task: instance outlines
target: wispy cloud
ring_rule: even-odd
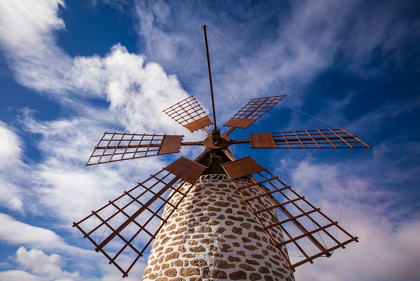
[[[204,47],[200,37],[193,55],[200,62],[190,63],[182,76],[171,75],[175,68],[162,68],[203,24],[207,24],[286,82],[306,93],[306,86],[326,70],[339,68],[358,79],[381,78],[389,67],[400,64],[410,53],[400,46],[417,42],[419,21],[411,16],[400,16],[412,6],[410,2],[399,3],[388,1],[368,4],[363,1],[303,1],[287,3],[230,3],[217,2],[208,6],[200,2],[136,1],[131,9],[137,20],[138,47],[142,54],[131,53],[121,44],[114,45],[107,54],[71,57],[57,41],[57,33],[67,32],[61,16],[67,9],[62,0],[22,1],[0,1],[0,46],[13,76],[18,82],[46,98],[52,99],[69,114],[59,119],[39,120],[32,108],[24,109],[15,128],[0,121],[0,193],[0,204],[15,216],[0,214],[0,241],[19,248],[16,263],[26,270],[11,270],[0,273],[1,280],[45,280],[53,278],[91,278],[99,266],[103,280],[114,280],[121,277],[119,271],[91,259],[93,252],[72,245],[88,246],[72,238],[81,236],[69,225],[87,214],[95,207],[120,194],[127,185],[160,169],[166,164],[167,158],[142,159],[142,168],[131,178],[136,162],[83,169],[84,163],[102,133],[108,130],[153,133],[182,134],[186,132],[172,120],[161,113],[162,109],[187,96],[187,91],[208,104],[208,77],[200,74],[200,63],[205,67]],[[343,218],[343,225],[361,237],[361,242],[334,253],[333,258],[317,261],[316,266],[299,268],[298,279],[309,280],[348,280],[361,279],[406,280],[420,275],[415,263],[419,261],[419,248],[405,243],[408,237],[420,229],[415,216],[408,216],[396,226],[395,220],[406,214],[406,210],[396,210],[395,203],[397,197],[389,185],[408,182],[413,184],[418,178],[418,170],[414,163],[418,157],[418,144],[415,140],[400,142],[406,136],[396,136],[380,142],[364,157],[366,163],[354,168]],[[230,51],[256,80],[262,89],[253,82],[230,55],[213,39],[211,49],[215,75],[218,117],[226,119],[250,97],[293,92],[227,44]],[[315,164],[319,157],[307,158],[300,156],[293,159],[285,157],[283,165],[292,170],[292,182],[327,212],[334,215],[340,209],[348,161],[333,164],[326,162]],[[390,119],[418,110],[418,100],[400,103],[387,103],[353,121],[352,129],[380,133]],[[342,121],[348,121],[343,113],[360,95],[354,94],[337,103],[334,96],[326,106]],[[36,163],[27,156],[25,147],[27,140],[42,154]],[[42,227],[23,222],[29,213],[34,221],[48,215],[48,223]],[[103,1],[124,13],[126,1]],[[292,114],[289,127],[303,126],[305,121]],[[63,264],[63,259],[81,268],[79,276]],[[81,253],[89,258],[87,264],[78,263],[71,257]],[[20,138],[18,128],[31,136],[30,140]],[[289,97],[288,103],[300,105],[301,100]],[[139,275],[144,268],[144,260],[135,270]],[[188,134],[185,138],[192,139],[199,134]],[[40,261],[49,266],[39,268]],[[183,148],[184,153],[192,151]]]
[[[420,246],[413,234],[420,230],[420,222],[415,218],[400,220],[411,211],[397,208],[393,193],[382,186],[377,185],[371,178],[352,176],[348,179],[348,167],[322,163],[317,163],[308,159],[299,163],[295,168],[291,169],[291,180],[296,190],[302,195],[306,196],[311,203],[318,207],[335,221],[340,220],[341,226],[360,239],[359,243],[352,243],[346,246],[345,250],[339,249],[334,252],[331,258],[319,259],[315,261],[316,266],[303,266],[297,269],[296,274],[297,280],[352,280],[356,278],[362,280],[413,280],[420,277],[420,271],[416,266],[420,261]],[[283,161],[283,165],[287,165],[287,161]],[[341,207],[345,207],[342,214]],[[344,197],[344,206],[342,206]]]

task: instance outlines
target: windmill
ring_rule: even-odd
[[[203,235],[192,235],[193,230],[183,227],[174,230],[175,225],[168,227],[175,218],[185,226],[191,224],[186,218],[198,216],[201,209],[194,206],[218,206],[234,206],[234,212],[230,209],[205,207],[218,217],[217,225],[227,217],[240,221],[253,222],[239,225],[245,229],[255,228],[256,232],[244,231],[257,240],[256,244],[247,248],[254,249],[260,248],[261,254],[251,256],[268,256],[276,254],[279,258],[277,262],[270,259],[270,263],[278,264],[279,259],[291,272],[299,266],[320,257],[329,257],[332,252],[358,239],[350,234],[280,179],[250,157],[236,159],[228,148],[232,145],[249,144],[252,149],[285,149],[370,148],[367,144],[344,128],[272,132],[250,134],[248,139],[231,139],[230,135],[237,129],[246,129],[283,99],[285,95],[257,98],[252,99],[223,125],[229,128],[222,134],[217,126],[207,35],[207,27],[203,25],[213,114],[212,121],[193,95],[164,110],[167,115],[191,132],[202,130],[206,136],[204,140],[192,142],[183,141],[184,135],[169,135],[105,132],[87,162],[87,166],[176,153],[184,146],[202,146],[205,150],[193,160],[182,157],[108,203],[73,225],[95,246],[95,250],[101,253],[126,276],[156,238],[152,253],[159,252],[154,262],[148,265],[145,273],[153,280],[157,275],[151,276],[153,263],[163,263],[163,256],[157,259],[166,246],[161,245],[174,238],[167,234],[182,234],[181,243],[177,242],[171,245],[180,245],[195,236],[201,239],[188,244],[206,243]],[[180,261],[180,263],[158,267],[157,271],[166,269],[166,276],[192,276],[198,273],[191,269],[192,262]],[[199,219],[191,227],[207,227],[208,236],[215,241],[224,241],[206,224],[208,220]],[[257,273],[241,273],[237,271],[230,274],[229,279],[243,279],[258,280]],[[198,191],[216,180],[221,180],[224,184],[218,185],[197,197]],[[231,203],[223,204],[215,199],[210,200],[212,193],[219,194],[219,200],[223,200],[228,192]],[[258,268],[259,262],[246,259],[248,264],[241,263],[241,268]],[[171,248],[164,261],[186,250]],[[292,248],[298,253],[299,261],[293,261],[289,255]],[[210,275],[207,267],[198,272],[203,277]],[[232,227],[236,235],[242,235],[242,229]],[[98,242],[93,235],[98,232],[103,234]],[[192,272],[183,271],[187,264]],[[205,128],[212,125],[214,129],[210,132]],[[249,238],[241,238],[248,243],[253,243]],[[227,229],[218,227],[216,233]],[[227,248],[231,251],[231,245],[223,244]],[[217,250],[210,248],[212,255]],[[182,269],[173,271],[175,266]],[[229,261],[236,259],[230,255]]]

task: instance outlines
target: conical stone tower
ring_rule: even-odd
[[[157,235],[144,273],[143,280],[179,281],[186,280],[294,280],[294,275],[273,246],[229,179],[223,174],[218,175],[202,175],[186,198]],[[277,233],[278,241],[282,241],[282,233]],[[174,195],[172,201],[179,200],[179,195]],[[262,208],[256,203],[253,207],[258,210]],[[266,221],[271,220],[267,214]],[[272,202],[264,202],[269,206]],[[167,207],[164,212],[170,212]]]

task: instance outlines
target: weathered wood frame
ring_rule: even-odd
[[[282,95],[278,96],[274,96],[261,98],[256,98],[251,100],[234,115],[228,122],[223,125],[233,127],[225,134],[228,135],[232,132],[234,128],[242,128],[244,129],[248,127],[254,122],[258,120],[286,96],[287,95]]]
[[[84,238],[88,238],[95,247],[95,251],[99,251],[107,257],[110,263],[114,264],[123,274],[123,277],[127,277],[130,270],[151,244],[160,230],[190,191],[197,180],[205,169],[205,166],[185,158],[181,158],[159,172],[153,175],[144,181],[115,199],[78,222],[72,224],[83,233]],[[118,264],[117,260],[120,255],[129,251],[134,252],[136,256],[131,263],[128,268],[124,269]],[[114,255],[111,250],[106,250],[107,245],[115,238],[119,238],[125,245]],[[109,222],[119,214],[125,215],[126,219],[118,228],[112,226]],[[102,231],[105,233],[106,228],[112,233],[103,240],[96,242],[94,236],[96,231]],[[134,225],[139,229],[132,235],[127,236],[121,232],[130,225]],[[144,244],[137,245],[133,242],[140,233],[145,234],[148,239]],[[145,222],[141,223],[135,219],[148,210],[149,217],[145,218]],[[154,218],[160,221],[159,225],[156,229],[150,228],[149,224]],[[132,214],[126,212],[127,208],[133,205],[141,207]],[[161,214],[166,205],[171,209],[164,218]],[[174,204],[170,203],[175,194],[181,194],[180,198]],[[110,212],[107,210],[113,210],[112,214],[106,218],[102,217],[101,213]],[[100,223],[92,228],[88,226],[97,218]],[[121,207],[117,206],[120,200],[128,200],[128,203]],[[151,197],[147,202],[141,203],[140,198]],[[169,190],[173,191],[166,200],[164,194]],[[182,190],[186,182],[192,183],[186,190]],[[140,194],[134,197],[135,192]]]
[[[101,164],[148,157],[179,152],[182,143],[183,137],[182,135],[168,135],[146,134],[112,133],[105,132],[87,161],[86,166]]]
[[[354,241],[358,242],[358,238],[351,235],[335,222],[325,215],[320,209],[315,207],[291,188],[276,177],[260,165],[250,157],[246,157],[221,165],[232,181],[232,182],[268,237],[290,268],[293,270],[298,266],[308,262],[313,263],[313,260],[321,256],[330,256],[332,251]],[[284,246],[291,243],[295,244],[294,245],[305,258],[295,263],[292,263]],[[302,239],[307,238],[319,251],[309,255],[302,245],[297,242]],[[349,238],[342,243],[327,230],[335,225],[336,229]],[[320,235],[321,232],[328,237],[335,243],[331,246],[326,246],[322,237],[320,241],[316,238],[314,234]],[[273,228],[277,228],[277,232],[284,233],[288,238],[281,242],[276,240],[272,232]],[[292,223],[302,234],[293,236],[289,229],[288,223]],[[302,224],[302,218],[308,219],[312,224],[314,229],[310,230]],[[311,215],[318,214],[328,223],[323,225],[318,222]],[[271,224],[264,223],[263,213],[268,213],[271,219]],[[251,202],[256,200],[261,207],[257,211]],[[279,221],[279,213],[286,217],[286,219]],[[290,210],[290,206],[294,207],[293,214]],[[266,204],[263,199],[267,199],[270,204]],[[310,210],[308,212],[304,206],[308,206]],[[302,203],[302,207],[298,206],[298,202]],[[287,195],[286,191],[294,196]],[[293,216],[297,209],[298,214]],[[281,202],[277,199],[281,197]]]
[[[209,133],[203,128],[213,124],[213,123],[209,118],[202,107],[194,97],[195,96],[191,96],[179,102],[164,110],[163,112],[191,132],[201,129],[207,134]]]
[[[267,133],[250,134],[250,140],[237,140],[233,143],[250,143],[252,148],[264,148],[287,149],[313,149],[336,148],[370,148],[370,146],[353,134],[343,128],[336,129],[324,129],[292,131]]]

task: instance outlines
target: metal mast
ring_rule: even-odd
[[[203,25],[205,44],[206,48],[207,62],[208,66],[209,80],[211,96],[213,113],[214,128],[212,132],[212,139],[214,144],[218,144],[221,140],[220,131],[217,127],[216,116],[214,98],[213,88],[212,81],[211,68],[209,52],[207,36],[207,30],[206,32],[207,26]]]

